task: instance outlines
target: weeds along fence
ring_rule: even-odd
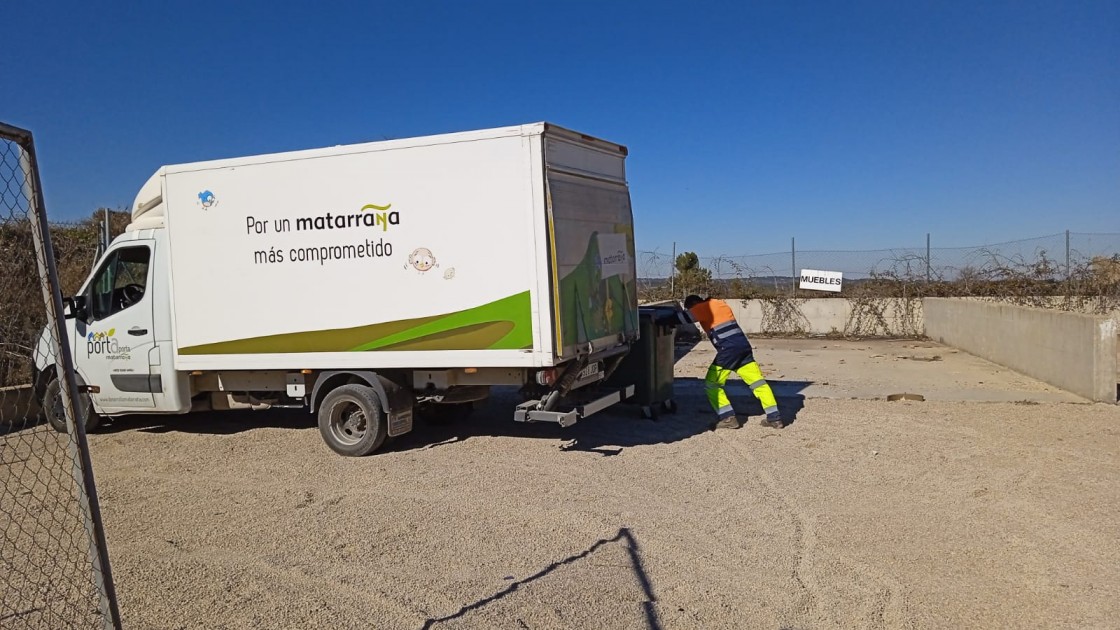
[[[20,253],[31,251],[31,226],[28,220],[13,220],[7,216],[8,220],[0,221],[0,282],[4,284],[0,299],[0,387],[25,385],[31,382],[31,359],[36,341],[45,323],[44,314],[35,261]],[[100,210],[89,219],[78,222],[51,222],[50,229],[56,259],[62,295],[71,295],[79,288],[111,238],[122,232],[128,220],[128,213]],[[4,203],[15,203],[6,197]],[[11,193],[11,185],[5,193]]]
[[[96,253],[96,240],[84,225],[58,228],[56,253],[46,219],[31,133],[0,123],[0,584],[0,628],[120,628],[120,623],[84,427],[83,396],[77,385],[61,319],[64,274],[71,291],[89,268]],[[43,360],[40,392],[32,387],[32,362],[36,354]],[[47,414],[53,421],[47,423],[38,412],[36,401],[45,392],[51,403]],[[55,263],[59,253],[69,261],[61,270]]]
[[[848,301],[848,325],[839,333],[852,336],[883,334],[891,336],[921,336],[920,298],[928,297],[970,297],[1020,305],[1083,313],[1114,314],[1120,309],[1120,233],[1067,233],[972,247],[936,248],[928,246],[856,251],[798,251],[793,240],[788,251],[764,254],[679,257],[659,251],[638,252],[639,295],[644,302],[680,298],[691,293],[762,302],[762,332],[796,335],[805,332],[807,319],[802,309],[810,298],[830,298]],[[844,281],[842,294],[798,289],[800,273],[806,269],[843,272]]]

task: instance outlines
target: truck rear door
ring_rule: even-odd
[[[594,352],[622,344],[638,335],[637,294],[632,213],[624,166],[626,151],[624,147],[551,126],[546,132],[544,142],[546,173],[546,209],[548,216],[552,269],[554,348],[559,358],[566,359],[583,352]]]

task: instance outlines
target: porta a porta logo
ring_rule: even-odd
[[[111,358],[126,358],[131,348],[121,345],[115,335],[115,327],[105,331],[98,332],[91,331],[86,335],[87,345],[87,356],[100,355],[107,355]]]
[[[197,202],[204,210],[212,208],[218,204],[218,200],[215,194],[211,191],[207,189],[197,194]]]

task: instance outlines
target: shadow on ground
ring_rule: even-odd
[[[654,605],[656,599],[649,576],[642,561],[640,549],[636,539],[629,528],[622,527],[613,537],[600,539],[582,551],[552,563],[531,576],[513,582],[499,592],[464,606],[454,613],[446,616],[428,618],[421,629],[427,630],[439,624],[458,619],[501,600],[519,589],[545,577],[559,569],[585,559],[594,554],[604,546],[620,542],[624,543],[628,555],[630,568],[641,589],[644,599],[642,603],[646,626],[650,630],[661,630],[661,625]]]
[[[44,419],[38,416],[30,415],[20,415],[0,418],[0,437],[10,434],[15,434],[27,430],[32,429],[46,423]]]
[[[773,391],[786,426],[795,422],[799,413],[805,406],[806,398],[802,392],[815,382],[812,381],[766,379]],[[680,411],[684,413],[712,414],[712,410],[706,396],[704,378],[678,377],[675,381],[674,389]],[[751,417],[764,415],[762,406],[743,382],[739,380],[729,380],[725,386],[725,390],[738,415]]]
[[[684,337],[678,336],[676,339],[674,346],[674,362],[677,363],[685,356],[700,342],[700,337],[697,335]]]
[[[494,388],[492,397],[479,406],[469,418],[449,423],[418,422],[414,431],[393,441],[386,450],[401,451],[436,448],[458,443],[474,437],[510,437],[534,439],[566,440],[561,450],[592,452],[605,456],[617,455],[626,447],[672,443],[689,438],[709,430],[710,419],[700,418],[691,413],[661,414],[658,420],[643,419],[639,405],[619,404],[566,428],[550,422],[522,423],[513,421],[513,411],[521,399],[516,389]]]
[[[109,434],[127,431],[138,431],[150,433],[160,433],[177,432],[220,435],[230,435],[262,428],[303,429],[316,428],[316,418],[306,410],[294,409],[275,409],[262,411],[201,412],[183,415],[170,416],[166,415],[132,415],[106,419],[95,432],[99,434]]]
[[[468,419],[446,424],[418,423],[417,429],[390,444],[387,450],[399,451],[431,449],[458,443],[474,437],[513,437],[568,440],[561,448],[565,451],[592,452],[604,456],[619,455],[624,448],[645,445],[667,444],[685,440],[711,430],[715,419],[705,393],[703,378],[677,378],[673,387],[677,413],[662,412],[656,420],[643,418],[640,406],[622,403],[565,429],[551,423],[517,423],[512,420],[512,410],[519,400],[515,390],[499,391]],[[805,405],[805,397],[801,392],[813,382],[774,380],[770,381],[787,426],[793,423]],[[725,388],[740,416],[759,417],[763,415],[762,407],[746,385],[738,381],[730,381]]]
[[[639,405],[619,404],[567,428],[551,423],[520,423],[513,421],[513,410],[521,400],[515,388],[494,388],[491,398],[480,404],[469,418],[451,422],[436,422],[418,418],[412,432],[389,441],[381,451],[386,452],[425,450],[459,443],[475,437],[509,437],[535,439],[564,440],[563,451],[592,452],[604,456],[618,455],[626,447],[674,443],[710,431],[714,419],[704,391],[703,379],[679,378],[675,382],[674,401],[677,407],[677,413],[663,413],[655,420],[643,418]],[[126,431],[158,433],[177,432],[220,435],[230,435],[263,428],[302,430],[317,430],[316,417],[305,410],[281,409],[262,411],[203,412],[181,416],[137,415],[108,419],[96,433],[108,434]],[[794,422],[806,402],[801,392],[811,382],[770,380],[787,425]],[[738,381],[730,381],[727,386],[728,394],[740,414],[752,417],[763,415],[761,407],[745,385]]]

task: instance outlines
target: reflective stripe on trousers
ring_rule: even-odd
[[[705,381],[706,394],[713,409],[721,419],[735,415],[724,388],[725,384],[733,370],[713,364],[709,368]],[[759,401],[767,414],[778,411],[777,402],[769,385],[764,379],[757,362],[752,361],[734,370],[750,388],[752,392]]]

